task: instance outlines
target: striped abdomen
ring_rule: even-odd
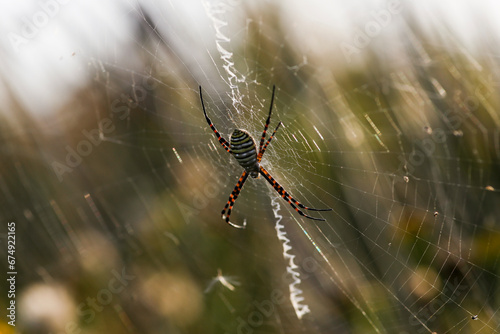
[[[246,132],[241,130],[235,129],[232,134],[230,140],[230,148],[232,153],[238,162],[251,176],[255,178],[259,175],[259,165],[257,159],[257,155],[256,146],[254,141],[252,137]]]

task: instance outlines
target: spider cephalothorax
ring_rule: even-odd
[[[263,176],[284,199],[301,215],[310,219],[324,221],[324,219],[312,217],[302,212],[299,208],[314,211],[329,211],[333,209],[315,209],[304,206],[287,193],[284,189],[260,164],[263,155],[267,147],[273,138],[276,132],[282,123],[280,121],[272,134],[266,142],[266,134],[270,121],[275,92],[275,87],[273,86],[270,109],[261,138],[258,151],[256,149],[256,143],[250,134],[243,130],[235,129],[232,134],[229,142],[221,136],[207,115],[204,104],[202,94],[202,89],[200,85],[199,89],[201,102],[204,114],[208,124],[216,136],[221,145],[225,148],[227,152],[232,154],[244,170],[222,212],[222,218],[230,225],[237,228],[245,228],[245,225],[237,225],[230,222],[229,217],[235,202],[245,182],[249,175],[253,178],[258,178],[259,174]]]

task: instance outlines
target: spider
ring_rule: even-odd
[[[272,134],[266,142],[266,133],[270,122],[275,92],[275,86],[273,85],[269,114],[267,118],[261,138],[258,151],[256,151],[256,145],[252,136],[246,131],[239,129],[235,129],[231,135],[229,142],[221,136],[206,113],[203,99],[201,86],[199,86],[200,98],[202,107],[207,123],[214,133],[220,143],[228,153],[232,154],[240,165],[244,170],[221,213],[224,221],[233,227],[242,229],[246,227],[246,222],[242,225],[238,225],[231,222],[229,218],[235,202],[240,193],[243,186],[249,175],[253,178],[258,178],[260,174],[267,180],[278,193],[282,197],[302,216],[312,220],[325,221],[325,219],[312,217],[303,212],[298,208],[314,211],[330,211],[330,208],[322,209],[308,208],[293,198],[260,164],[262,158],[268,146],[279,128],[283,122],[279,122]]]

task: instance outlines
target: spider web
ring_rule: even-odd
[[[63,66],[83,75],[62,99],[44,104],[61,110],[34,118],[25,113],[34,107],[19,94],[16,84],[8,84],[11,104],[23,114],[9,118],[3,128],[2,220],[17,222],[17,242],[19,326],[24,331],[68,332],[69,323],[84,332],[325,333],[500,333],[499,299],[500,241],[499,211],[500,117],[498,111],[498,66],[494,26],[485,34],[461,31],[437,9],[389,2],[357,3],[348,7],[337,5],[262,2],[251,4],[228,0],[193,2],[128,2],[109,11],[121,24],[102,28],[94,43],[85,43],[90,34],[83,30],[65,54]],[[313,208],[333,208],[331,212],[306,212],[327,221],[321,222],[301,218],[263,178],[247,180],[231,214],[232,222],[248,225],[244,231],[229,227],[219,216],[242,171],[236,160],[223,149],[204,120],[197,88],[202,85],[207,113],[226,140],[234,128],[247,130],[259,142],[270,105],[272,86],[277,85],[270,130],[283,121],[261,163],[296,200]],[[66,26],[68,15],[82,4],[69,3],[52,17],[46,29],[19,51],[24,55],[58,24]],[[469,25],[486,20],[486,14],[463,9],[450,16]],[[48,300],[56,306],[41,312]]]

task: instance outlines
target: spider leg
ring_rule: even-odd
[[[261,152],[260,150],[257,159],[258,162],[260,162],[262,158],[263,154],[264,154],[267,147],[273,138],[276,133],[276,132],[278,129],[282,124],[282,122],[279,122],[277,126],[270,137],[262,148]]]
[[[199,87],[200,97],[203,110],[205,118],[206,118],[207,122],[212,130],[215,134],[217,138],[221,145],[225,148],[227,152],[231,153],[230,146],[230,145],[227,141],[227,140],[222,137],[217,130],[208,116],[206,112],[202,95],[202,89],[200,85]]]
[[[296,200],[284,190],[284,189],[261,165],[260,167],[260,172],[265,178],[282,197],[301,215],[312,220],[325,221],[325,219],[312,217],[302,212],[299,207],[306,210],[319,211],[329,211],[333,209],[316,209],[307,207],[303,205]]]
[[[262,134],[260,143],[259,148],[259,152],[261,151],[264,144],[265,139],[267,130],[270,122],[272,109],[274,100],[275,92],[275,85],[273,85],[272,95],[271,98],[271,102],[270,106],[269,113],[268,117],[266,121],[264,130]]]
[[[237,225],[232,223],[229,219],[232,209],[237,198],[249,174],[245,171],[244,171],[237,183],[234,189],[229,197],[228,201],[221,213],[222,215],[222,219],[223,219],[230,225],[236,228],[238,228],[242,229],[246,227],[246,223],[242,225]],[[227,209],[227,213],[226,215],[226,211]]]

